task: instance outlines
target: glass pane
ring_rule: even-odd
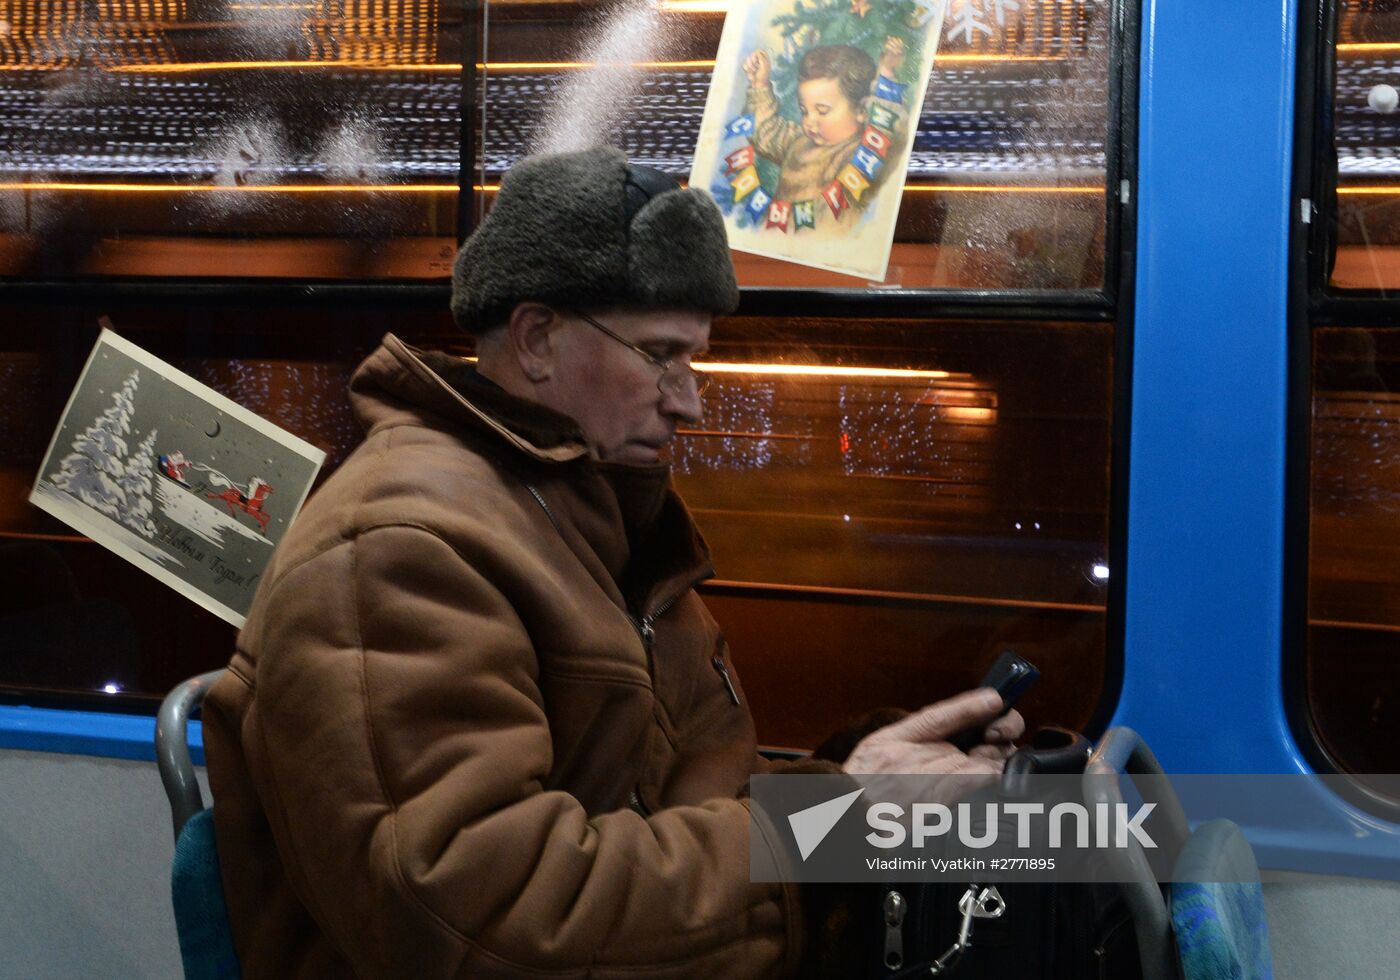
[[[1103,286],[1110,4],[1104,0],[1023,0],[1018,4],[968,0],[977,27],[949,16],[919,121],[887,278],[882,284],[737,252],[733,253],[741,282],[745,286],[1065,289]],[[637,161],[660,167],[682,179],[688,176],[727,4],[710,0],[667,0],[649,14],[603,20],[596,8],[497,1],[484,12],[485,69],[479,80],[480,138],[477,212],[488,206],[498,177],[519,157],[539,148],[567,149],[605,136]]]
[[[47,278],[70,276],[251,277],[422,279],[447,276],[455,243],[460,130],[461,6],[433,0],[275,0],[129,0],[120,4],[8,3],[0,37],[0,263],[0,276]]]
[[[1390,289],[1400,285],[1400,116],[1395,115],[1400,83],[1400,6],[1390,0],[1338,0],[1337,66],[1334,117],[1337,162],[1337,247],[1331,285],[1351,289]]]
[[[1084,725],[1097,702],[1104,670],[1112,359],[1112,325],[733,319],[718,325],[710,357],[719,362],[701,429],[685,432],[672,454],[678,483],[713,549],[718,579],[703,591],[730,641],[765,742],[810,748],[838,719],[891,703],[912,708],[974,685],[1002,648],[1013,647],[1042,668],[1043,680],[1023,706],[1031,722]]]
[[[109,313],[122,335],[249,409],[327,452],[324,479],[362,438],[345,394],[352,369],[376,346],[388,325],[411,342],[441,347],[464,342],[447,313],[417,314],[409,311],[206,308],[179,310],[163,308],[86,309],[10,306],[0,350],[0,498],[0,689],[109,693],[115,701],[134,696],[159,697],[188,676],[225,665],[233,649],[235,628],[28,503],[29,491],[54,429],[96,338],[98,312]]]
[[[1372,328],[1321,328],[1314,331],[1313,352],[1312,454],[1307,671],[1308,698],[1318,734],[1327,750],[1343,768],[1360,774],[1400,772],[1400,694],[1392,680],[1400,655],[1400,455],[1400,330]]]
[[[732,318],[717,323],[709,362],[715,376],[702,426],[684,433],[671,454],[677,481],[713,548],[718,577],[703,593],[727,633],[765,743],[809,748],[846,717],[889,703],[912,707],[973,685],[1001,648],[1012,646],[1041,667],[1045,677],[1022,705],[1032,723],[1085,724],[1097,702],[1104,671],[1113,326],[1106,324]],[[157,696],[186,676],[224,664],[233,646],[233,628],[26,503],[28,488],[96,333],[95,309],[15,308],[0,362],[0,553],[0,689],[116,690],[112,697]],[[327,452],[328,474],[360,440],[343,391],[349,374],[389,325],[411,342],[466,353],[468,341],[443,313],[412,314],[402,310],[130,309],[107,310],[124,336]]]

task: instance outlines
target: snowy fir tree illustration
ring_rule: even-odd
[[[125,472],[119,482],[126,505],[120,509],[120,518],[126,526],[149,539],[155,538],[157,532],[152,516],[153,507],[152,488],[155,460],[154,447],[158,430],[153,429],[139,445],[125,466]]]
[[[991,37],[995,33],[991,21],[1002,27],[1006,26],[1008,12],[1017,11],[1021,8],[1020,0],[950,0],[949,17],[946,30],[950,41],[961,34],[966,43],[971,44],[978,33]]]
[[[113,395],[113,404],[95,420],[93,424],[72,442],[72,452],[59,462],[59,471],[49,477],[55,488],[63,491],[111,518],[119,519],[126,506],[126,496],[120,482],[126,474],[124,459],[128,451],[125,436],[129,434],[135,394],[139,381],[139,370],[133,370],[121,389]]]

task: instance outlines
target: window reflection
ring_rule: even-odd
[[[1097,702],[1106,649],[1106,579],[1093,572],[1107,554],[1112,336],[1111,325],[846,321],[839,328],[818,319],[739,319],[718,323],[709,356],[730,366],[706,394],[703,429],[683,433],[674,451],[675,479],[712,548],[718,578],[703,593],[728,636],[766,742],[809,747],[839,718],[890,703],[914,707],[975,683],[1003,646],[1009,646],[1073,684],[1047,685],[1023,706],[1032,718],[1086,723]]]
[[[721,320],[709,358],[722,363],[702,427],[683,434],[674,452],[677,481],[713,548],[719,577],[705,593],[739,660],[765,743],[809,747],[843,716],[892,702],[913,707],[972,685],[1004,645],[1014,646],[1062,683],[1040,685],[1023,706],[1030,720],[1085,725],[1097,702],[1106,654],[1105,603],[1108,523],[1113,324],[858,320],[797,316]],[[78,5],[37,0],[0,44],[0,140],[18,151],[0,160],[0,275],[256,276],[364,279],[445,276],[453,258],[460,111],[461,7],[433,2],[362,0],[176,2],[96,19]],[[186,676],[226,663],[233,629],[25,504],[29,484],[104,312],[135,342],[328,453],[328,474],[360,438],[342,394],[350,371],[389,328],[422,346],[465,349],[442,308],[414,314],[386,291],[364,309],[225,307],[18,310],[0,365],[0,466],[0,543],[48,548],[53,608],[106,601],[130,619],[106,621],[119,655],[62,677],[0,658],[0,686],[119,690],[115,697],[159,695]],[[1103,285],[1108,161],[1110,6],[1105,0],[1022,0],[995,33],[946,34],[926,102],[886,284],[907,287],[1097,288]],[[589,7],[496,1],[489,5],[474,111],[479,209],[486,207],[503,171],[538,142],[561,85],[590,69],[575,63]],[[682,175],[688,170],[724,9],[676,0],[663,6],[682,43],[638,68],[639,87],[618,102],[613,138],[634,158]],[[744,285],[867,287],[866,282],[737,254]],[[756,365],[821,369],[796,373],[754,370]]]
[[[1400,527],[1400,330],[1361,328],[1320,328],[1314,331],[1308,669],[1310,703],[1320,738],[1343,768],[1360,773],[1395,772],[1400,763],[1400,702],[1392,678],[1400,652],[1400,541],[1395,530]]]
[[[460,113],[460,9],[434,0],[311,0],[293,3],[256,0],[133,0],[88,6],[55,0],[11,5],[0,40],[0,145],[0,275],[231,276],[322,278],[421,278],[448,275],[454,243]]]
[[[1400,8],[1387,0],[1337,0],[1338,33],[1334,119],[1338,174],[1337,187],[1337,254],[1330,282],[1335,286],[1350,289],[1388,289],[1400,285],[1400,116],[1396,115],[1397,90],[1400,86]]]
[[[1104,283],[1110,4],[1101,0],[1025,0],[982,29],[959,29],[956,18],[948,18],[915,138],[886,286],[1053,289],[1098,288]],[[478,211],[490,206],[491,187],[515,160],[534,149],[553,145],[580,113],[631,157],[683,177],[688,174],[727,4],[664,3],[654,23],[624,50],[631,64],[607,69],[625,74],[602,82],[592,77],[591,57],[618,58],[619,45],[605,39],[594,44],[587,8],[514,3],[492,4],[488,11],[486,66],[478,91],[482,119]],[[750,286],[866,288],[863,280],[734,252],[741,284]]]
[[[31,485],[57,421],[97,336],[97,309],[26,307],[16,304],[9,309],[12,327],[0,347],[0,503],[0,689],[100,693],[104,698],[159,697],[187,676],[224,665],[233,648],[234,628],[27,502]],[[462,351],[466,339],[454,329],[445,309],[427,314],[368,306],[364,309],[104,308],[124,336],[221,393],[326,452],[325,478],[363,437],[345,394],[350,374],[390,327],[414,344]]]

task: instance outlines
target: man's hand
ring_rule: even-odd
[[[767,52],[760,48],[752,53],[745,61],[743,67],[751,88],[765,88],[769,85],[771,73],[771,64]]]
[[[992,688],[980,688],[930,705],[869,735],[858,744],[844,764],[845,772],[856,775],[901,774],[999,774],[1014,749],[1013,741],[1025,732],[1024,718],[1014,709],[998,719],[1004,707],[1000,697]],[[984,743],[965,754],[946,740],[962,730],[984,727]]]

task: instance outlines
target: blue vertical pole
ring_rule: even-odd
[[[1296,49],[1296,0],[1144,0],[1141,50],[1138,237],[1126,594],[1125,685],[1115,721],[1139,728],[1168,769],[1180,772],[1285,772],[1302,767],[1282,709],[1281,658],[1287,360],[1288,243]]]

